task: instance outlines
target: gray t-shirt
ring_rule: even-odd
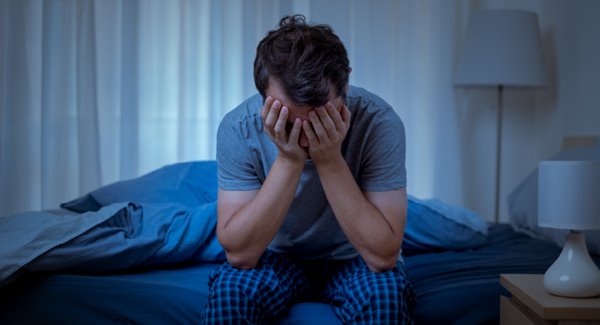
[[[362,191],[385,191],[406,188],[405,149],[405,133],[403,123],[392,107],[379,97],[361,88],[351,86],[345,102],[351,113],[351,125],[342,146],[342,154],[359,186]],[[327,200],[315,167],[311,160],[307,160],[293,201],[284,222],[268,248],[272,251],[284,253],[305,259],[346,259],[358,256],[357,252],[347,239],[337,221]],[[263,130],[261,115],[263,101],[261,95],[254,95],[225,116],[218,129],[217,144],[217,154],[219,187],[223,190],[241,191],[260,189],[278,153],[277,147]]]

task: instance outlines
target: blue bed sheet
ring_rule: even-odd
[[[213,263],[193,264],[138,273],[103,275],[80,275],[58,274],[50,275],[30,274],[4,288],[0,296],[0,324],[66,324],[70,323],[101,324],[127,323],[142,324],[200,324],[202,314],[208,295],[208,276],[219,264]],[[341,324],[328,305],[313,302],[295,304],[283,317],[278,324]]]
[[[168,323],[199,323],[207,296],[207,283],[209,272],[219,265],[212,263],[175,265],[147,271],[98,275],[48,274],[36,273],[25,275],[15,282],[3,288],[0,294],[0,324],[76,323],[96,324],[121,323],[163,324]],[[442,251],[431,253],[405,256],[408,275],[415,287],[417,302],[414,316],[417,324],[439,324],[444,323],[467,324],[497,323],[499,316],[499,296],[507,293],[499,286],[499,273],[543,273],[560,253],[560,248],[555,246],[513,231],[509,225],[492,225],[489,229],[488,241],[480,247],[463,251]],[[294,305],[281,320],[279,324],[339,324],[330,308],[324,304],[311,302]],[[600,265],[600,258],[595,258]]]

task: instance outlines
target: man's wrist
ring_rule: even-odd
[[[325,172],[332,172],[344,167],[348,165],[347,164],[341,153],[340,154],[332,156],[326,159],[313,159],[316,169]]]
[[[280,165],[281,164],[284,169],[294,172],[301,172],[304,167],[305,163],[305,159],[292,159],[288,157],[283,156],[279,154],[276,160],[276,164],[278,161]]]

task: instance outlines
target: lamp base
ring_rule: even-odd
[[[550,267],[544,275],[544,285],[549,293],[560,296],[582,298],[600,295],[600,271],[589,255],[585,242],[585,238],[584,234],[574,231],[570,231],[561,253],[554,263]]]

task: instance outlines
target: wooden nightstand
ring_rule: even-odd
[[[548,293],[543,286],[543,275],[539,274],[501,274],[499,283],[511,293],[511,298],[500,296],[500,324],[508,325],[533,324],[600,324],[600,297],[590,298],[570,298],[555,296]]]

